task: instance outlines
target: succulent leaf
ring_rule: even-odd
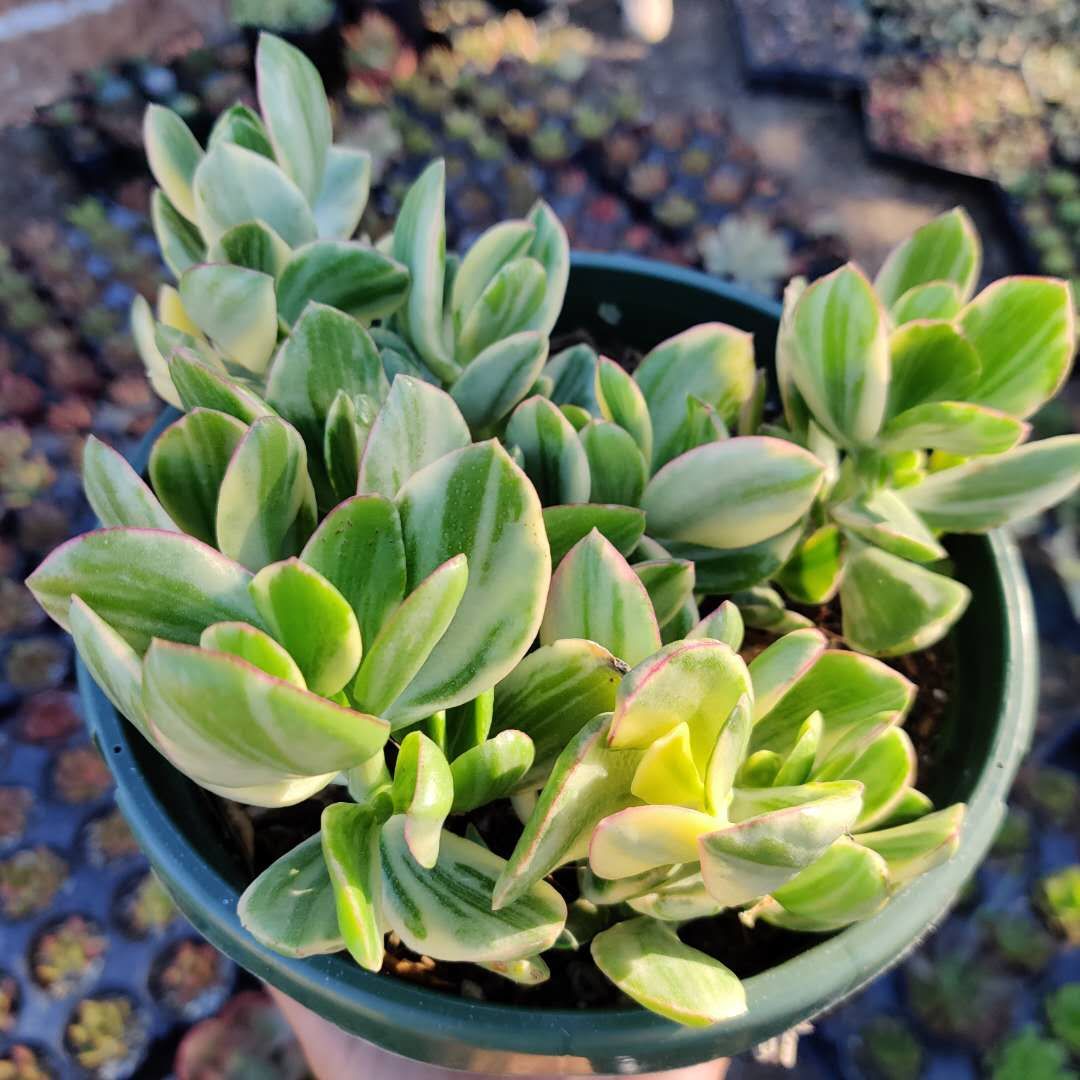
[[[469,426],[474,432],[485,433],[494,428],[529,392],[540,373],[547,358],[548,340],[536,331],[522,331],[495,340],[472,359],[452,388],[451,395]]]
[[[329,146],[321,186],[312,205],[318,236],[324,239],[348,239],[355,233],[368,201],[372,172],[371,154],[366,150],[342,146]]]
[[[898,886],[908,883],[947,859],[957,850],[966,810],[965,804],[956,804],[944,810],[927,814],[905,824],[862,833],[857,837],[858,843],[874,851],[886,861],[892,881]]]
[[[400,263],[361,243],[341,240],[319,239],[294,250],[281,272],[277,285],[278,305],[281,317],[290,325],[298,319],[310,303],[324,304],[362,321],[384,317],[395,311],[405,299],[409,286],[408,269]]]
[[[199,644],[202,649],[233,655],[255,666],[265,673],[302,689],[307,689],[307,682],[292,656],[271,636],[258,628],[242,622],[224,622],[211,625],[201,634]]]
[[[325,697],[332,697],[344,687],[356,672],[362,653],[361,633],[356,618],[348,602],[330,582],[310,566],[295,558],[266,566],[255,575],[249,587],[257,609],[269,631],[295,660],[311,690]]]
[[[546,399],[534,396],[525,400],[514,410],[506,430],[506,442],[520,449],[524,457],[524,470],[534,485],[544,506],[586,502],[590,494],[590,476],[588,459],[578,435],[559,409]]]
[[[611,711],[615,705],[616,689],[627,667],[596,641],[562,638],[529,653],[494,689],[492,732],[518,730],[530,737],[535,749],[535,763],[524,779],[542,781],[563,749],[594,716]]]
[[[200,231],[192,222],[179,212],[162,190],[156,188],[151,197],[151,221],[163,260],[176,279],[192,266],[205,262],[207,257],[207,247]]]
[[[598,361],[597,372],[596,397],[602,416],[630,434],[640,450],[647,465],[652,462],[653,435],[652,424],[646,400],[637,382],[619,365],[607,357],[600,356]]]
[[[717,549],[743,549],[775,538],[798,522],[812,504],[821,484],[824,469],[819,461],[800,447],[777,439],[755,436],[710,443],[684,454],[665,465],[649,482],[642,500],[650,535]]]
[[[600,970],[627,995],[650,1010],[676,1022],[695,1027],[705,1027],[744,1014],[747,1008],[745,993],[739,980],[732,972],[707,954],[683,944],[671,929],[654,919],[640,917],[616,925],[598,934],[591,943],[592,956]]]
[[[262,273],[276,279],[290,259],[290,248],[268,225],[260,221],[250,221],[230,228],[219,237],[207,259],[198,260],[214,263],[226,263]]]
[[[506,796],[515,790],[533,765],[534,751],[532,740],[520,731],[506,730],[466,751],[451,763],[453,779],[453,813],[465,813]]]
[[[978,278],[982,260],[981,245],[973,223],[964,208],[956,207],[921,227],[891,251],[874,282],[886,305],[891,306],[912,288],[932,282],[951,282],[958,288],[964,300],[970,297]]]
[[[635,572],[616,550],[598,531],[594,530],[568,553],[553,574],[540,632],[541,645],[550,645],[559,639],[582,638],[594,641],[628,664],[635,664],[654,653],[660,646],[659,628],[647,590]]]
[[[443,822],[451,810],[454,794],[453,779],[449,764],[440,748],[420,731],[412,731],[406,736],[400,748],[391,791],[394,810],[404,818],[403,835],[410,854],[423,867],[430,870],[437,861]]]
[[[636,442],[626,430],[612,422],[603,420],[592,420],[577,433],[588,459],[590,474],[590,498],[597,502],[635,506],[640,502],[648,479],[648,466]]]
[[[934,562],[945,558],[947,553],[921,518],[900,495],[885,487],[866,497],[850,499],[834,505],[831,509],[832,516],[843,528],[895,556],[921,563]]]
[[[528,254],[540,263],[545,273],[545,288],[543,298],[530,319],[528,328],[537,330],[546,336],[552,332],[562,310],[569,278],[570,262],[569,240],[563,225],[547,203],[540,199],[529,213],[528,220],[536,229]]]
[[[712,833],[724,822],[699,810],[673,805],[643,805],[630,807],[603,819],[593,832],[589,848],[589,867],[597,876],[612,880],[639,875],[662,866],[695,861],[698,857],[698,841],[703,835]]]
[[[526,653],[538,630],[550,579],[550,560],[539,502],[527,479],[498,444],[487,442],[452,452],[412,476],[399,493],[396,501],[401,518],[410,588],[448,559],[462,552],[468,559],[469,583],[450,627],[394,708],[395,722],[403,723],[470,700],[502,679]]]
[[[300,50],[272,34],[261,34],[256,52],[255,69],[260,109],[278,162],[304,194],[308,202],[313,202],[321,189],[328,151],[332,138],[332,126],[329,106],[318,70]]]
[[[409,948],[441,960],[491,963],[530,958],[554,945],[566,919],[566,903],[553,887],[540,881],[521,892],[514,901],[496,908],[492,903],[494,884],[506,865],[503,860],[480,845],[444,832],[436,865],[427,871],[412,857],[405,842],[405,821],[399,814],[388,821],[380,834],[384,910],[387,922]]]
[[[361,460],[358,485],[359,494],[372,493],[394,499],[409,478],[450,453],[468,447],[471,441],[468,427],[452,398],[442,390],[418,379],[401,375],[396,377],[370,431]]]
[[[901,295],[890,307],[890,314],[895,325],[899,326],[918,320],[953,320],[964,305],[959,287],[955,283],[948,281],[932,281],[914,286]]]
[[[849,556],[840,592],[844,636],[853,647],[870,655],[893,656],[928,647],[943,637],[964,612],[970,599],[970,590],[961,583],[878,548],[866,546]]]
[[[621,555],[629,555],[642,537],[645,525],[645,513],[637,508],[618,505],[586,503],[549,506],[543,509],[543,519],[551,553],[552,565],[556,568],[568,552],[594,530],[604,536]]]
[[[769,714],[781,699],[810,669],[827,649],[825,635],[816,629],[801,629],[784,635],[756,656],[747,667],[752,681],[754,699],[753,716],[755,723]]]
[[[230,379],[222,372],[209,365],[194,353],[184,348],[179,348],[173,352],[168,362],[168,375],[186,411],[204,408],[228,414],[247,424],[263,417],[274,415],[273,411],[256,395]]]
[[[1016,519],[1033,515],[1068,497],[1080,483],[1080,435],[1062,435],[1026,445],[1004,455],[985,458],[937,472],[902,493],[903,502],[918,514],[929,527],[959,532],[982,532]]]
[[[91,434],[87,439],[83,453],[83,480],[85,493],[92,509],[103,526],[129,526],[139,528],[179,531],[176,525],[150,489],[123,457]]]
[[[316,520],[315,496],[307,471],[307,453],[302,439],[293,427],[278,417],[263,417],[255,421],[241,439],[222,478],[216,512],[216,534],[219,550],[253,571],[298,552],[314,529]]]
[[[940,401],[963,401],[976,385],[981,371],[981,363],[973,345],[962,335],[953,323],[936,321],[915,321],[894,330],[889,339],[890,377],[887,406],[887,419],[892,419],[918,406]]]
[[[297,958],[338,952],[346,947],[339,925],[334,889],[323,854],[321,837],[316,833],[280,858],[258,876],[242,894],[237,906],[237,913],[244,928],[261,943],[284,955]]]
[[[816,421],[841,445],[858,446],[870,443],[876,437],[884,417],[889,381],[888,317],[867,278],[850,263],[805,288],[793,313],[791,328],[794,352],[791,374],[795,384],[812,411]]]
[[[472,310],[495,275],[504,265],[527,254],[536,234],[536,227],[524,220],[511,220],[491,226],[475,240],[463,258],[454,279],[451,291],[451,308],[459,330],[465,318]]]
[[[725,600],[715,611],[701,619],[686,635],[686,639],[697,639],[706,638],[716,640],[727,645],[734,651],[738,652],[742,646],[744,635],[744,625],[742,617],[737,606],[729,600]]]
[[[114,528],[84,533],[53,550],[26,582],[45,611],[64,629],[69,629],[68,609],[71,598],[77,595],[141,654],[155,637],[195,645],[205,627],[217,622],[235,620],[261,624],[247,589],[251,574],[239,564],[193,538],[176,532],[146,529]]]
[[[804,604],[823,604],[831,600],[839,587],[843,570],[843,547],[840,531],[836,525],[829,523],[822,526],[807,535],[800,544],[791,558],[773,578],[791,600]]]
[[[351,690],[352,697],[366,710],[381,715],[393,716],[395,703],[423,667],[450,624],[462,601],[469,579],[468,561],[464,555],[457,555],[438,567],[425,579],[389,614],[371,645]]]
[[[997,281],[974,298],[960,314],[957,324],[980,358],[981,374],[968,400],[1023,418],[1029,416],[1057,392],[1068,375],[1077,346],[1075,303],[1069,283],[1058,279],[1017,277]]]
[[[177,113],[160,105],[150,104],[146,110],[143,123],[143,138],[147,159],[151,172],[172,205],[189,221],[196,221],[195,201],[192,186],[195,172],[204,155],[202,149],[185,122]]]
[[[686,414],[686,402],[690,395],[713,407],[725,423],[733,422],[743,402],[753,390],[754,380],[753,340],[750,334],[716,322],[694,327],[663,342],[649,352],[633,374],[647,404],[653,432],[652,464],[654,471],[673,456],[669,444],[675,439]]]
[[[333,889],[338,923],[345,946],[356,961],[366,970],[379,972],[384,958],[384,933],[381,914],[382,889],[379,856],[379,821],[371,808],[344,803],[337,803],[324,808],[321,819],[321,850]]]

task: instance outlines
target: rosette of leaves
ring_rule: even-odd
[[[595,715],[571,737],[553,764],[516,847],[493,890],[495,907],[513,903],[559,866],[578,863],[582,898],[567,924],[571,948],[591,942],[592,959],[617,986],[644,1006],[685,1024],[709,1025],[746,1010],[740,981],[717,960],[679,941],[677,930],[684,923],[735,908],[749,925],[759,918],[789,929],[819,932],[837,929],[876,913],[896,891],[955,851],[965,808],[961,804],[936,813],[915,785],[915,753],[901,725],[914,695],[909,680],[874,658],[829,649],[821,632],[807,628],[782,636],[747,665],[738,654],[744,631],[738,609],[727,601],[686,636],[641,659],[618,683],[611,708]],[[597,624],[601,595],[624,620],[622,633],[656,637],[645,607],[620,602],[634,570],[607,544],[603,562],[595,558],[595,536],[570,551],[554,579],[543,627]],[[508,710],[502,683],[496,690],[496,724],[509,723],[541,745],[554,710],[529,711],[518,694]],[[572,590],[559,587],[558,576],[587,568],[591,577]],[[533,653],[506,682],[515,683],[540,654]],[[609,623],[597,636],[619,650]]]
[[[544,368],[537,393],[520,404],[511,415],[502,436],[540,493],[555,566],[575,543],[596,527],[623,555],[630,556],[656,602],[656,613],[667,641],[681,637],[698,621],[694,594],[723,595],[751,586],[779,569],[789,557],[824,480],[825,467],[811,451],[786,438],[756,435],[765,387],[763,374],[755,371],[752,335],[717,322],[689,329],[653,347],[632,375],[587,344],[574,345],[552,358]]]
[[[1068,375],[1076,347],[1074,299],[1068,282],[1051,278],[1017,277],[1002,279],[973,296],[981,260],[980,242],[968,215],[956,208],[920,229],[890,253],[873,284],[851,263],[809,286],[797,280],[787,288],[777,351],[777,369],[786,426],[770,430],[809,448],[828,465],[827,480],[789,562],[772,577],[792,600],[816,605],[839,593],[845,638],[855,649],[875,655],[898,655],[934,644],[956,622],[968,603],[969,589],[949,576],[942,534],[980,533],[1042,511],[1067,497],[1080,484],[1080,436],[1067,435],[1026,443],[1029,417],[1056,393]]]
[[[282,355],[297,349],[306,353],[334,353],[330,374],[318,374],[322,392],[307,386],[308,409],[328,409],[325,392],[348,387],[341,368],[350,362],[345,346],[355,348],[356,333],[327,313],[311,317],[313,304],[336,312],[371,331],[388,380],[401,372],[449,389],[473,432],[486,437],[532,388],[547,358],[548,338],[562,305],[570,267],[566,232],[546,204],[538,202],[526,219],[503,222],[481,235],[462,259],[445,251],[445,164],[435,160],[407,191],[394,229],[376,245],[351,239],[366,205],[371,174],[369,153],[332,144],[330,110],[317,71],[300,52],[272,35],[261,35],[257,59],[260,113],[237,105],[219,117],[204,151],[179,116],[155,105],[146,111],[145,138],[149,163],[159,186],[153,197],[153,223],[165,259],[179,284],[161,288],[156,319],[145,299],[135,300],[132,329],[155,391],[175,407],[191,408],[184,373],[173,372],[176,349],[188,349],[216,382],[226,378],[287,417],[298,396],[294,374],[281,376]],[[326,488],[317,464],[313,478],[322,505]]]
[[[237,415],[226,398],[200,404],[163,431],[151,451],[148,486],[116,452],[91,439],[84,456],[85,491],[103,526],[53,551],[27,582],[42,607],[73,636],[81,657],[110,700],[173,764],[197,783],[225,797],[266,807],[300,802],[381,751],[394,731],[488,692],[526,654],[542,617],[551,567],[539,503],[529,482],[497,442],[472,443],[465,422],[447,393],[401,375],[374,412],[359,464],[354,454],[359,425],[345,406],[326,430],[327,462],[353,469],[347,498],[319,516],[305,441],[295,426],[274,414]],[[369,376],[383,375],[375,352],[365,358]]]

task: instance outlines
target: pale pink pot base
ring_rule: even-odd
[[[264,986],[293,1029],[317,1080],[450,1080],[499,1080],[503,1073],[464,1072],[416,1062],[394,1055],[343,1031],[270,985]],[[728,1070],[728,1059],[722,1059],[694,1067],[658,1073],[640,1074],[642,1080],[723,1080]],[[548,1073],[534,1073],[536,1080],[561,1080],[572,1073]],[[575,1062],[572,1075],[589,1074],[588,1062]]]

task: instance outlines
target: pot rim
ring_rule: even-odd
[[[1038,650],[1033,605],[1016,544],[1000,531],[973,541],[987,546],[1004,621],[1002,689],[995,730],[984,767],[973,787],[956,855],[894,896],[879,913],[838,933],[781,964],[743,980],[749,1007],[744,1015],[708,1028],[683,1027],[643,1009],[550,1010],[469,1000],[363,970],[341,954],[300,959],[284,958],[258,942],[241,927],[236,909],[239,892],[178,837],[169,810],[146,780],[132,747],[141,736],[118,715],[79,660],[78,682],[88,725],[114,772],[117,804],[183,912],[200,932],[240,965],[342,1027],[402,1054],[448,1067],[520,1074],[542,1070],[565,1074],[595,1071],[634,1073],[680,1067],[743,1051],[838,1003],[900,961],[943,916],[949,904],[989,850],[1005,811],[1005,800],[1033,730],[1038,688]],[[779,305],[699,272],[631,256],[574,252],[571,268],[643,276],[703,290],[777,318]],[[153,436],[177,414],[167,409],[140,449],[134,465],[144,467]]]

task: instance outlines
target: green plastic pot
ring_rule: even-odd
[[[241,928],[236,911],[238,896],[249,882],[224,837],[219,812],[206,793],[178,772],[117,714],[80,664],[79,683],[88,722],[116,777],[118,804],[152,863],[192,925],[238,964],[344,1029],[399,1055],[440,1066],[509,1075],[635,1073],[684,1067],[741,1052],[834,1006],[901,959],[941,918],[987,852],[1002,820],[1007,793],[1030,738],[1035,713],[1038,669],[1036,631],[1028,586],[1014,546],[1004,535],[957,537],[948,545],[959,576],[974,592],[970,607],[954,634],[956,660],[951,715],[932,774],[922,779],[936,804],[965,800],[970,807],[958,852],[951,860],[903,891],[874,917],[807,948],[801,955],[746,981],[748,1013],[706,1030],[682,1027],[637,1008],[625,1010],[540,1010],[476,1002],[363,971],[344,954],[300,960],[285,959],[256,942]],[[586,330],[603,346],[629,345],[641,351],[692,325],[714,319],[753,332],[760,360],[772,357],[779,313],[777,305],[699,273],[631,257],[575,254],[560,331]],[[145,466],[149,442],[136,466]]]

